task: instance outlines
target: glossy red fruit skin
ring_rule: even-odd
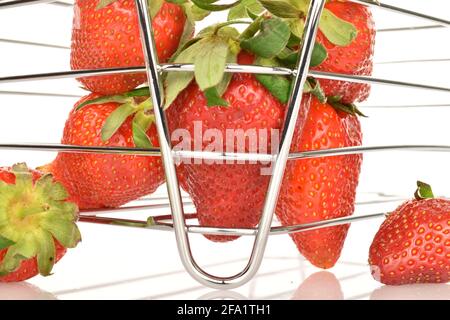
[[[74,7],[74,14],[72,34],[71,57],[71,66],[73,70],[139,66],[144,66],[144,61],[139,30],[139,26],[135,4],[134,0],[119,0],[100,10],[95,10],[99,0],[76,0]],[[152,23],[154,31],[157,53],[160,62],[166,62],[177,49],[180,40],[183,33],[186,17],[181,7],[171,3],[164,2],[160,10],[154,18]],[[88,77],[78,79],[84,86],[92,92],[107,95],[122,93],[133,89],[146,81],[146,75],[142,74],[119,74],[100,77]]]
[[[268,165],[256,164],[203,164],[181,164],[179,171],[182,176],[181,183],[183,189],[189,193],[196,207],[200,225],[204,226],[225,227],[254,227],[259,221],[270,176],[261,174],[261,169]],[[216,129],[226,138],[226,129],[241,129],[245,131],[251,129],[267,129],[270,144],[270,129],[280,129],[284,116],[285,107],[260,84],[252,74],[234,74],[229,86],[223,97],[229,103],[229,107],[208,107],[204,95],[194,81],[178,97],[169,108],[167,114],[172,134],[176,128],[187,129],[194,140],[194,122],[199,120],[202,124],[202,135],[209,129]],[[245,53],[241,53],[238,60],[240,64],[252,64],[253,58]],[[227,241],[236,239],[236,237],[224,236],[207,236],[208,239],[215,241]],[[196,141],[204,148],[211,142],[208,141]],[[245,150],[248,153],[249,147],[247,143]],[[173,141],[175,146],[180,141]],[[272,151],[269,145],[268,152]]]
[[[33,277],[39,274],[36,257],[32,259],[24,260],[21,264],[18,270],[9,274],[6,276],[0,276],[0,282],[17,282],[24,281]],[[8,184],[15,184],[15,175],[11,172],[11,168],[7,167],[2,167],[0,170],[0,181],[4,181]],[[66,249],[55,240],[56,254],[56,263],[66,254]],[[31,170],[33,177],[33,182],[36,182],[42,175],[40,171]],[[8,249],[0,250],[0,263],[2,262],[4,257],[6,254]]]
[[[447,283],[450,279],[450,201],[443,199],[425,199],[423,200],[411,200],[404,203],[388,216],[381,226],[374,239],[369,252],[369,261],[372,275],[376,280],[389,285],[398,285],[418,283]]]
[[[58,181],[62,182],[70,195],[69,201],[73,201],[82,209],[88,209],[108,207],[117,207],[148,194],[153,193],[165,180],[160,157],[154,157],[123,155],[112,155],[69,153],[59,153],[55,160],[50,164],[49,169]],[[84,101],[96,98],[98,95],[92,94],[81,99],[75,106],[66,122],[61,143],[70,145],[93,146],[134,147],[130,116],[113,136],[104,143],[101,138],[101,129],[106,119],[117,107],[118,103],[108,103],[96,105],[88,105],[77,111],[76,106]],[[151,140],[153,145],[158,146],[156,128],[153,123],[147,133]]]
[[[354,210],[354,203],[362,159],[361,155],[350,155],[288,161],[278,202],[276,212],[278,218],[283,225],[295,225],[351,215]],[[303,134],[299,135],[297,130],[294,136],[291,152],[326,149],[360,145],[362,140],[360,124],[357,117],[336,110],[329,105],[320,103],[317,98],[313,98],[307,120],[304,125]],[[301,254],[315,266],[325,269],[330,268],[335,265],[340,255],[348,231],[349,225],[347,225],[326,228],[293,234],[291,236]]]
[[[325,46],[328,53],[328,57],[323,63],[316,67],[312,68],[314,70],[364,76],[371,76],[373,68],[373,59],[375,39],[376,34],[374,21],[370,10],[365,6],[349,2],[331,1],[324,6],[340,18],[351,23],[357,28],[358,32],[357,36],[353,42],[348,46],[344,47],[337,46],[333,44],[326,38],[322,32],[318,31],[317,41]],[[326,96],[341,96],[344,103],[360,102],[366,100],[370,93],[370,85],[320,79],[320,84],[323,89]]]

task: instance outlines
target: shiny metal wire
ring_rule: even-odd
[[[289,150],[297,117],[305,117],[308,110],[301,110],[302,89],[307,76],[313,76],[317,78],[383,85],[398,86],[409,88],[450,92],[450,88],[378,78],[312,71],[308,71],[310,59],[319,21],[326,0],[311,0],[297,69],[258,66],[226,65],[226,72],[267,74],[292,76],[294,80],[293,93],[287,106],[285,126],[282,131],[280,147],[275,154],[256,154],[183,151],[173,151],[165,119],[165,115],[162,109],[163,93],[160,77],[163,72],[178,72],[193,71],[193,64],[158,64],[152,32],[151,20],[147,11],[147,0],[135,0],[139,19],[142,43],[146,67],[114,68],[95,70],[82,70],[8,76],[0,78],[0,84],[15,82],[84,77],[110,74],[147,72],[151,97],[155,106],[155,116],[160,145],[159,149],[145,149],[110,147],[92,147],[34,143],[24,144],[4,143],[0,145],[1,150],[22,150],[137,155],[162,157],[168,189],[169,203],[157,204],[81,212],[79,221],[111,225],[174,231],[182,263],[190,275],[202,284],[215,288],[228,289],[240,286],[252,279],[261,264],[269,235],[301,232],[383,217],[386,213],[379,213],[339,218],[292,226],[272,226],[272,220],[287,160],[355,154],[378,151],[409,151],[450,152],[450,146],[440,145],[410,145],[353,147],[292,153]],[[272,162],[273,170],[261,219],[257,228],[216,228],[187,224],[185,220],[197,218],[195,214],[184,214],[184,207],[193,205],[181,196],[175,169],[175,161],[181,158],[194,158],[224,160],[255,160]],[[198,265],[192,255],[188,235],[191,233],[221,235],[254,236],[255,240],[247,266],[240,273],[227,277],[219,277],[207,273]],[[433,28],[450,27],[449,21],[402,8],[367,0],[352,0],[353,2],[375,7],[426,20],[434,25],[405,28],[387,29],[383,31],[394,31]],[[137,211],[150,209],[166,209],[169,204],[171,209],[171,215],[155,216],[146,221],[112,218],[99,215],[128,211]],[[28,5],[46,3],[64,6],[71,6],[67,2],[44,0],[11,0],[0,2],[0,9],[11,8]],[[5,41],[16,43],[67,49],[67,47],[6,39]],[[13,90],[2,93],[14,94]],[[72,97],[71,95],[52,95]]]

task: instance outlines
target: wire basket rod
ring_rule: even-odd
[[[51,80],[69,78],[77,78],[81,76],[95,76],[115,74],[134,73],[141,73],[145,71],[145,67],[130,67],[124,68],[121,67],[117,68],[94,69],[88,70],[76,70],[56,72],[19,75],[3,77],[0,77],[0,84],[26,81]],[[434,86],[423,84],[376,78],[364,76],[348,75],[337,73],[313,71],[309,71],[308,75],[321,79],[337,80],[358,83],[395,86],[417,89],[436,90],[434,91],[450,92],[450,88],[446,87]],[[230,73],[253,73],[275,75],[281,75],[296,76],[296,71],[291,69],[274,67],[247,65],[242,65],[228,64],[225,68],[225,72]],[[162,72],[181,72],[194,71],[194,65],[190,64],[162,64],[159,69]]]
[[[315,230],[318,229],[336,226],[386,217],[387,213],[375,213],[373,214],[359,215],[342,217],[302,224],[289,226],[274,226],[270,228],[270,235],[277,235],[290,234]],[[163,220],[170,220],[171,215],[150,217],[147,221],[106,217],[100,217],[93,215],[82,215],[78,218],[80,222],[126,227],[153,229],[164,231],[174,231],[173,223],[169,222],[160,222]],[[226,236],[254,236],[258,234],[258,228],[232,228],[206,227],[187,224],[186,227],[188,233],[197,234],[219,235]],[[185,219],[195,219],[197,214],[188,214]]]
[[[53,144],[31,143],[23,144],[19,143],[15,144],[8,143],[0,144],[0,150],[32,151],[51,152],[57,152],[107,154],[136,155],[139,156],[161,156],[159,148],[145,149],[122,147],[104,147],[82,146],[59,144]],[[450,145],[403,145],[360,146],[325,149],[290,153],[287,160],[292,160],[357,154],[373,152],[401,151],[418,152],[450,152]],[[190,151],[172,151],[174,158],[183,159],[223,160],[246,161],[274,161],[277,156],[272,154],[246,153],[228,153],[212,152]]]
[[[440,18],[424,14],[416,11],[410,10],[400,7],[382,3],[382,2],[375,0],[349,0],[355,3],[382,9],[409,16],[436,23],[441,26],[448,27],[450,26],[450,21]],[[29,5],[47,3],[55,5],[67,7],[73,4],[62,1],[52,0],[16,0],[14,1],[10,1],[0,2],[0,9],[10,8]]]

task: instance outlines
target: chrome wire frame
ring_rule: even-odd
[[[136,0],[141,36],[151,96],[155,109],[155,122],[159,137],[160,149],[166,177],[166,183],[172,211],[173,226],[182,263],[189,274],[201,284],[215,288],[230,289],[238,287],[250,281],[258,270],[262,261],[269,234],[281,184],[298,115],[302,117],[299,122],[303,124],[309,110],[300,110],[301,106],[302,92],[306,79],[321,14],[326,0],[311,0],[305,25],[305,29],[298,61],[298,71],[295,75],[292,94],[287,107],[284,126],[281,136],[280,146],[273,165],[273,172],[270,181],[261,218],[259,222],[251,255],[247,265],[242,271],[234,275],[226,277],[216,276],[208,273],[199,266],[192,255],[176,170],[169,131],[162,106],[163,102],[163,94],[160,73],[158,65],[151,21],[147,8],[147,0]]]
[[[80,212],[80,221],[94,223],[120,226],[144,228],[175,232],[181,260],[187,271],[194,279],[207,286],[222,289],[231,289],[242,285],[251,280],[260,267],[269,235],[283,234],[301,232],[371,219],[384,217],[386,213],[379,213],[345,217],[292,226],[272,226],[272,221],[285,167],[288,160],[355,154],[377,151],[405,151],[450,152],[450,146],[440,145],[426,145],[364,146],[291,153],[289,151],[296,121],[299,116],[304,120],[309,110],[301,110],[302,89],[308,75],[321,79],[339,80],[360,83],[391,85],[409,88],[450,92],[450,88],[369,77],[313,71],[309,70],[311,54],[325,0],[311,0],[297,69],[230,64],[226,66],[226,72],[235,73],[254,73],[292,76],[294,80],[293,93],[288,104],[280,146],[276,154],[226,153],[185,151],[173,151],[164,113],[162,109],[163,93],[160,76],[164,72],[177,72],[194,71],[192,64],[158,64],[154,41],[151,21],[147,9],[147,0],[135,0],[139,19],[141,36],[146,66],[142,67],[115,68],[91,70],[79,70],[5,77],[0,77],[0,84],[23,81],[59,79],[113,74],[147,72],[151,97],[155,106],[155,117],[160,145],[159,149],[144,149],[113,147],[92,147],[55,144],[16,144],[12,143],[0,144],[1,150],[23,150],[156,156],[162,157],[166,178],[169,199],[169,203],[137,206]],[[225,228],[205,227],[186,223],[186,219],[196,219],[196,214],[184,214],[184,206],[193,206],[192,202],[184,201],[181,195],[174,162],[182,158],[193,158],[223,160],[239,160],[272,162],[274,168],[269,185],[260,222],[256,228]],[[251,236],[255,237],[252,253],[245,268],[237,274],[229,277],[220,277],[209,274],[198,265],[192,255],[189,240],[189,233],[218,235]],[[356,3],[380,8],[426,20],[435,24],[425,28],[450,27],[450,21],[370,0],[350,0]],[[166,209],[169,204],[171,209],[171,215],[155,216],[146,221],[141,221],[99,216],[103,214],[152,209]],[[51,0],[12,0],[0,2],[0,9],[43,3],[70,6],[68,3]],[[60,46],[47,45],[51,48]],[[409,30],[415,27],[401,29]]]

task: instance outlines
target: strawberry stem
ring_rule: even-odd
[[[434,198],[434,194],[433,194],[431,186],[429,184],[419,181],[417,181],[417,189],[414,195],[417,200],[431,199]]]

